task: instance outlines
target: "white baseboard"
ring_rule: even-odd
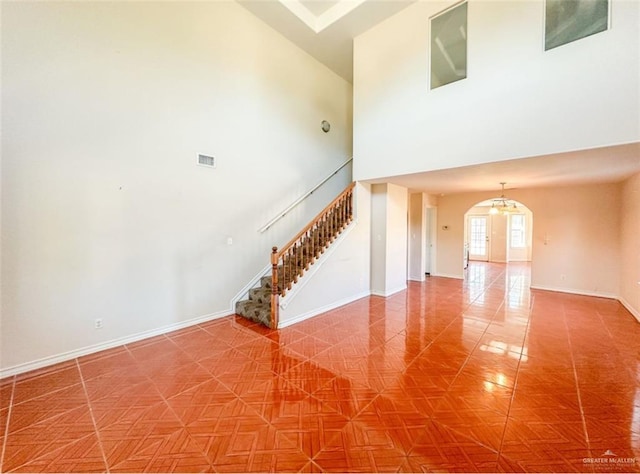
[[[618,299],[623,306],[633,315],[638,322],[640,322],[640,311],[635,309],[630,303],[623,298],[619,297]]]
[[[606,293],[595,293],[582,290],[536,286],[530,286],[531,289],[556,292],[586,296],[614,299],[620,302],[632,315],[640,323],[640,311],[636,310],[630,303],[623,298],[617,295]]]
[[[342,299],[322,307],[315,309],[291,319],[284,321],[280,321],[278,329],[281,329],[287,327],[318,315],[322,313],[327,312],[350,303],[359,299],[369,296],[371,294],[368,290]]]
[[[585,290],[566,288],[562,288],[539,286],[535,286],[531,285],[529,288],[539,290],[556,292],[579,295],[585,296],[598,297],[610,299],[619,299],[618,295],[607,293],[600,293],[585,291]]]
[[[53,365],[87,355],[114,348],[126,344],[130,344],[142,340],[206,322],[228,316],[234,313],[234,310],[226,310],[209,314],[159,328],[116,339],[51,356],[6,368],[0,370],[0,379]]]
[[[375,296],[388,297],[394,294],[407,289],[407,285],[406,284],[399,287],[389,290],[385,292],[381,292],[376,290],[371,290],[370,294]]]
[[[235,311],[231,309],[205,315],[159,328],[70,351],[2,369],[0,369],[0,379],[20,374],[74,359],[83,356],[114,348],[119,346],[136,342],[149,338],[231,315]],[[386,297],[406,289],[406,286],[384,293],[371,291],[365,291],[337,301],[328,305],[313,310],[281,323],[279,328],[283,328],[305,320],[322,313],[327,312],[362,298],[372,295]],[[572,289],[537,286],[531,286],[531,289],[605,298],[618,300],[640,323],[640,311],[636,310],[628,301],[616,295],[608,294],[600,294]],[[457,276],[439,275],[432,276],[461,279]]]
[[[420,276],[411,276],[411,274],[408,278],[408,281],[423,282],[425,281],[426,277],[424,274]]]
[[[461,280],[465,278],[464,277],[460,275],[456,275],[439,273],[434,273],[436,274],[431,274],[431,276],[436,277],[449,278]]]

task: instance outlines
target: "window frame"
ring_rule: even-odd
[[[428,61],[428,71],[427,75],[428,85],[428,90],[432,91],[441,87],[467,79],[468,75],[468,21],[469,11],[468,0],[462,0],[439,12],[430,17],[429,16]],[[433,44],[435,40],[433,36],[433,21],[438,18],[449,13],[465,5],[465,18],[463,35],[465,44],[464,65],[464,76],[457,79],[434,86],[433,83],[433,55],[434,51]]]
[[[526,214],[522,213],[512,214],[509,217],[509,247],[515,249],[522,249],[527,247],[527,234],[526,236],[527,223]],[[514,218],[516,217],[521,218],[522,225],[514,228]],[[520,236],[517,240],[517,245],[514,245],[514,231],[520,232]]]

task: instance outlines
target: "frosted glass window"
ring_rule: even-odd
[[[432,89],[463,79],[467,77],[467,3],[465,2],[454,7],[432,18],[431,23],[430,70],[431,74],[430,87]]]
[[[607,30],[609,9],[608,0],[546,0],[545,9],[545,51],[586,37]]]

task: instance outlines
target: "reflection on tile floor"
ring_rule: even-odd
[[[529,290],[529,265],[471,263],[466,281],[431,277],[424,283],[410,282],[407,290],[388,298],[368,297],[281,331],[266,330],[233,316],[0,381],[0,471],[40,472],[267,472],[271,471],[308,472],[427,472],[431,471],[546,472],[640,472],[640,356],[640,324],[615,300]]]

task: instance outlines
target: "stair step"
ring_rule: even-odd
[[[272,277],[270,273],[269,275],[268,275],[261,277],[260,284],[261,282],[261,287],[267,289],[265,288],[271,289],[272,287]]]
[[[271,297],[271,292],[272,294],[271,288],[261,287],[257,287],[259,288],[254,288],[249,290],[249,300],[260,303],[270,303]]]
[[[329,235],[323,230],[317,229],[311,232],[309,236],[297,250],[295,258],[289,256],[286,279],[283,265],[278,266],[278,289],[289,288],[328,247],[349,223],[345,222],[344,226],[337,231],[336,235]],[[270,327],[271,317],[271,296],[273,284],[271,273],[260,278],[260,286],[249,290],[248,300],[236,302],[236,313],[248,319]]]
[[[268,276],[263,276],[261,279],[261,288],[270,290],[272,289],[272,279],[271,275],[266,275]],[[282,288],[283,284],[283,279],[285,285],[293,281],[293,277],[292,279],[288,274],[286,280],[282,278],[282,272],[280,272],[278,280],[279,284],[279,287]]]
[[[236,303],[236,313],[248,319],[262,324],[270,328],[271,317],[270,304],[256,302],[249,300],[244,300]]]

